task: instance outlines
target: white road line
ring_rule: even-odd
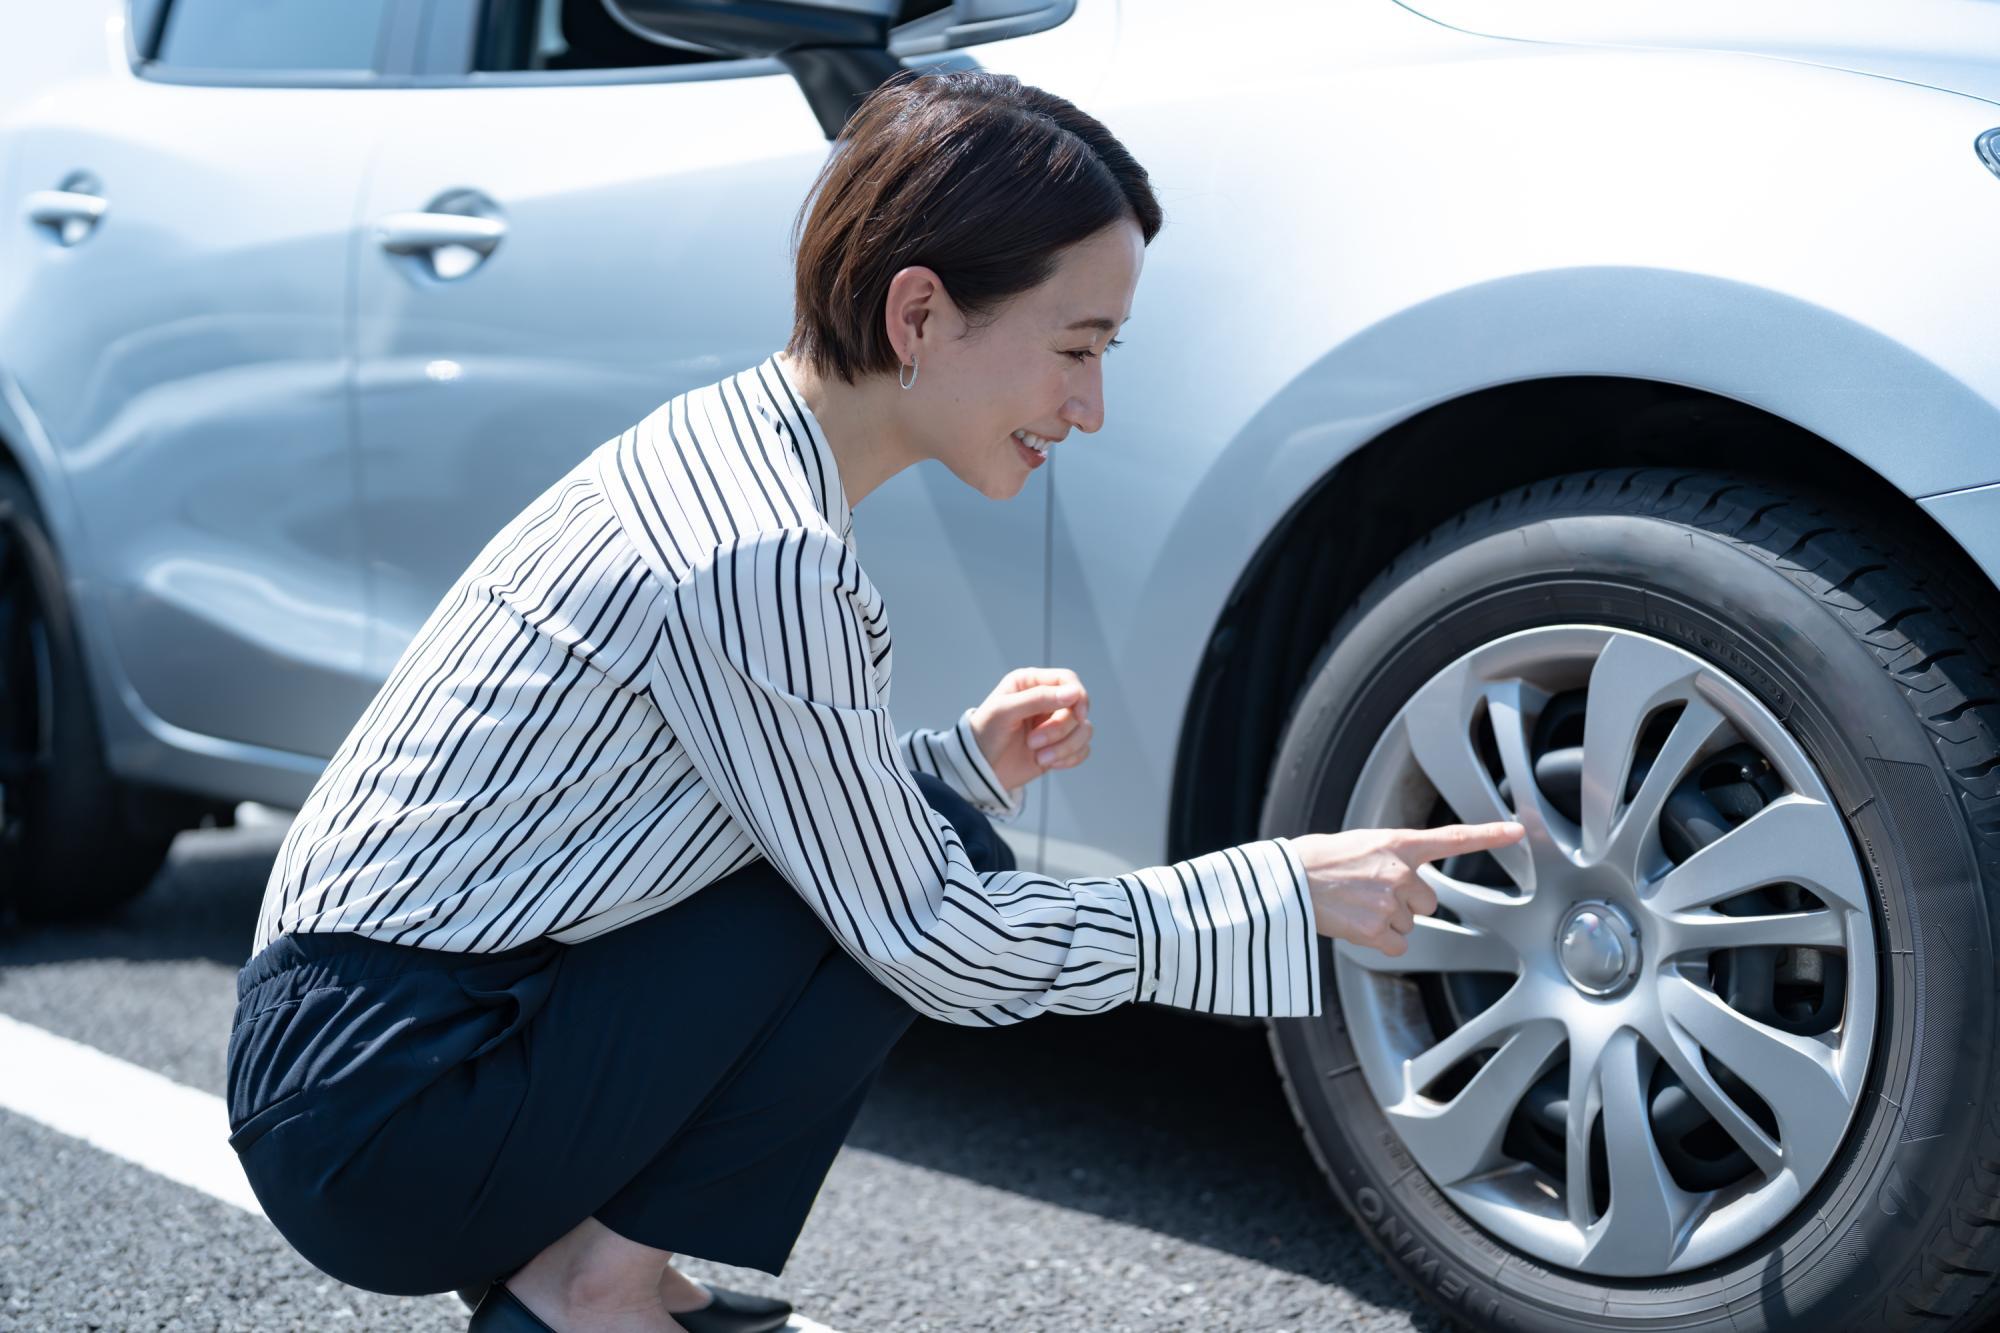
[[[228,1111],[222,1099],[77,1042],[0,1014],[0,1100],[0,1106],[258,1216],[264,1214],[228,1141]],[[830,1328],[795,1313],[784,1333],[838,1333]]]
[[[262,1217],[261,1208],[228,1141],[228,1116],[223,1100],[97,1050],[0,1014],[0,1066],[9,1072],[0,1082],[0,1106]]]

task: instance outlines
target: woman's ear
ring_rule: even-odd
[[[958,313],[935,272],[924,265],[901,269],[890,281],[885,304],[886,332],[890,346],[904,363],[920,358],[924,347],[934,345],[958,323]]]

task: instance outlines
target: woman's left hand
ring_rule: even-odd
[[[1065,668],[1018,668],[1006,674],[985,701],[972,710],[972,728],[984,756],[1007,788],[1022,786],[1048,771],[1078,766],[1088,755],[1093,726],[1087,718],[1089,698],[1076,673]]]

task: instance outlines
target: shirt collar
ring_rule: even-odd
[[[819,423],[807,405],[798,385],[775,351],[761,364],[757,378],[788,439],[806,479],[816,508],[845,542],[851,542],[853,520],[834,454]]]

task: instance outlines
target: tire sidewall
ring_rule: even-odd
[[[130,895],[126,889],[101,882],[124,871],[128,855],[143,851],[122,838],[124,803],[104,761],[97,719],[87,689],[85,667],[65,590],[61,565],[31,492],[19,476],[0,470],[0,525],[26,561],[48,647],[53,698],[51,725],[52,766],[39,792],[25,806],[25,844],[8,864],[19,876],[1,895],[26,921],[61,920],[77,914],[77,905],[104,905]]]
[[[1707,528],[1610,501],[1540,517],[1494,513],[1385,578],[1344,621],[1303,692],[1273,767],[1261,836],[1337,829],[1362,762],[1401,704],[1432,674],[1478,644],[1532,626],[1582,622],[1635,630],[1695,652],[1752,691],[1796,736],[1848,819],[1875,904],[1879,986],[1876,1036],[1865,1087],[1840,1150],[1799,1208],[1755,1245],[1714,1265],[1645,1284],[1580,1279],[1500,1244],[1465,1219],[1414,1165],[1381,1113],[1357,1066],[1325,953],[1326,1018],[1276,1021],[1273,1036],[1301,1117],[1343,1201],[1389,1262],[1453,1316],[1487,1326],[1532,1329],[1882,1327],[1887,1295],[1918,1262],[1974,1144],[1992,1050],[1992,939],[1983,889],[1951,784],[1923,725],[1878,657],[1775,555]],[[1906,848],[1910,829],[1931,834],[1919,875]],[[1952,965],[1924,964],[1943,950]]]

